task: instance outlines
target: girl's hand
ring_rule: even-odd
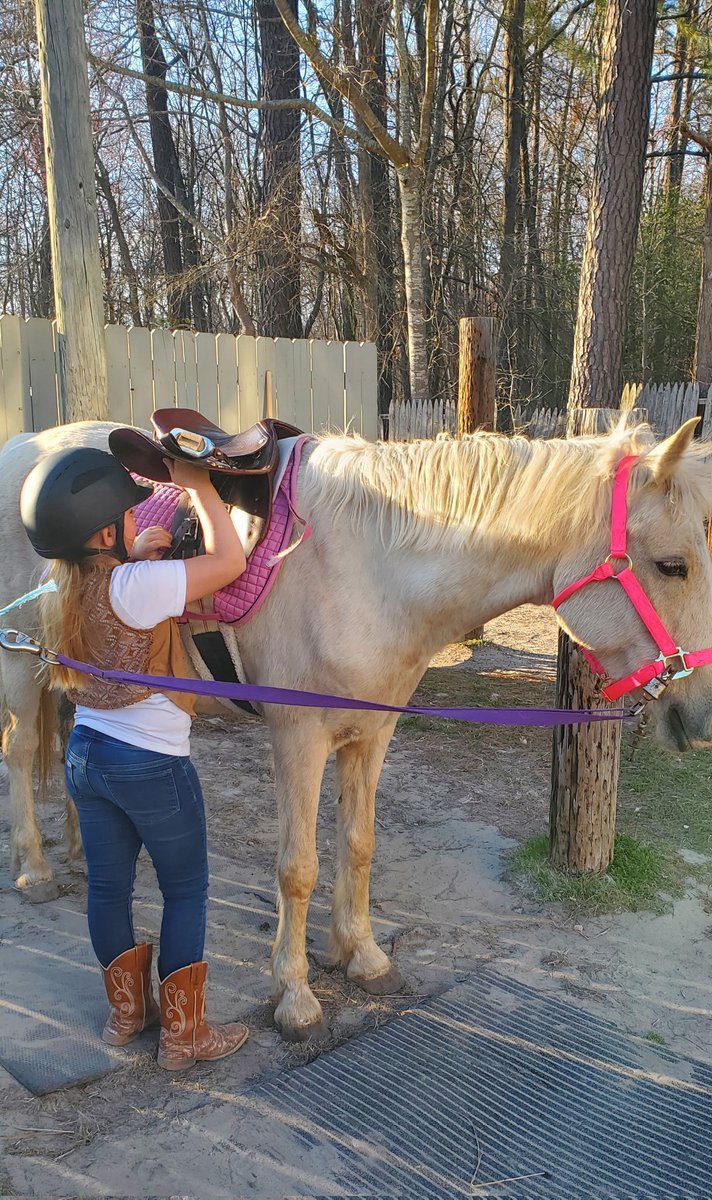
[[[196,492],[213,492],[213,487],[208,470],[181,459],[175,460],[165,458],[163,461],[169,472],[173,483],[186,490]]]
[[[160,560],[164,553],[171,545],[171,536],[169,531],[159,526],[152,526],[147,528],[135,538],[131,551],[130,557],[131,561],[150,560]]]

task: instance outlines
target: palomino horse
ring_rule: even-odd
[[[314,532],[285,562],[267,601],[240,634],[241,655],[250,681],[403,705],[408,701],[435,651],[522,602],[546,604],[564,587],[589,572],[608,553],[612,484],[616,466],[624,455],[639,454],[628,488],[628,552],[646,592],[678,645],[691,649],[712,645],[712,573],[703,520],[712,509],[712,473],[706,457],[712,449],[693,442],[694,420],[657,447],[646,427],[595,438],[538,442],[486,434],[407,444],[370,444],[353,437],[321,436],[306,448],[300,467],[296,508]],[[338,783],[338,857],[331,926],[334,951],[350,979],[374,994],[398,990],[400,979],[373,938],[369,914],[369,874],[374,842],[374,801],[384,755],[396,721],[391,713],[270,707],[266,715],[274,751],[279,827],[278,874],[280,917],[272,958],[277,1024],[288,1037],[308,1037],[322,1021],[321,1007],[308,986],[305,935],[307,909],[317,876],[316,823],[320,785],[327,755],[336,752]],[[41,690],[33,658],[3,653],[0,666],[8,719],[4,745],[13,814],[12,852],[18,887],[31,888],[51,878],[33,811],[32,762],[37,746]],[[40,566],[20,526],[17,499],[22,481],[39,456],[65,445],[105,445],[110,425],[85,423],[12,439],[0,454],[2,605],[37,582]],[[608,580],[578,590],[560,606],[559,618],[580,643],[592,648],[611,676],[623,676],[659,654],[622,588]],[[704,669],[671,686],[656,704],[652,726],[660,741],[676,749],[712,745],[712,670]],[[28,608],[18,619],[25,632],[36,633],[37,613]],[[69,824],[70,852],[78,849],[74,822]]]

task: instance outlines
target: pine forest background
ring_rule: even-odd
[[[406,287],[418,287],[430,400],[452,400],[457,391],[457,321],[462,315],[492,314],[498,327],[500,389],[503,399],[557,407],[566,402],[582,253],[593,169],[604,5],[600,0],[437,0],[282,1],[322,57],[301,53],[272,0],[89,0],[86,17],[106,321],[129,325],[378,343],[380,409],[410,396]],[[686,126],[710,133],[712,3],[679,0],[658,5],[643,206],[630,294],[623,374],[640,382],[690,379],[693,360],[704,218],[702,150],[686,136]],[[34,11],[28,0],[0,0],[0,312],[52,318],[52,283]],[[412,202],[422,276],[406,280],[401,212]],[[375,142],[362,108],[334,86],[334,71],[365,100],[393,144],[390,158]],[[398,147],[405,147],[419,175],[412,196],[398,171]]]

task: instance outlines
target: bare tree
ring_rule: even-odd
[[[382,156],[393,164],[398,182],[401,211],[401,239],[404,267],[404,284],[407,308],[409,375],[411,396],[419,400],[429,397],[428,368],[428,347],[422,226],[424,168],[430,134],[435,78],[436,54],[437,0],[425,0],[424,44],[423,49],[424,83],[420,104],[416,106],[413,90],[413,57],[406,37],[400,0],[395,4],[396,40],[399,78],[400,107],[399,112],[400,129],[398,138],[393,137],[370,105],[360,81],[351,73],[334,66],[323,53],[314,35],[300,26],[287,0],[275,0],[276,7],[297,44],[307,56],[320,77],[337,90],[351,106]],[[417,133],[413,120],[417,110]]]
[[[271,335],[297,338],[302,336],[300,277],[301,200],[300,113],[297,107],[286,109],[267,109],[262,112],[261,128],[262,172],[260,204],[263,228],[259,258],[262,274],[262,332]],[[300,88],[299,49],[282,22],[273,0],[258,0],[257,5],[261,48],[262,96],[266,101],[298,99]],[[296,22],[297,0],[285,0],[292,18]]]

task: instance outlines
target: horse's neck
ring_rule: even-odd
[[[313,466],[320,479],[318,503],[333,519],[331,536],[343,559],[353,558],[354,586],[365,592],[370,577],[378,604],[386,603],[391,621],[415,632],[429,645],[441,645],[525,602],[546,603],[553,598],[553,573],[569,539],[582,536],[564,520],[533,536],[535,522],[527,506],[535,472],[505,457],[511,452],[505,447],[496,470],[504,469],[511,484],[511,500],[505,506],[488,479],[480,484],[483,498],[476,519],[463,536],[463,525],[471,516],[449,523],[427,511],[427,502],[421,503],[417,483],[427,471],[438,471],[437,451],[425,446],[410,452],[393,446],[393,460],[380,467],[376,449],[364,445],[361,451],[344,446],[342,463],[338,446],[328,448],[321,465],[318,455]],[[399,494],[395,466],[404,474],[414,472]],[[562,465],[572,452],[561,445]],[[352,474],[354,490],[349,494],[345,479]],[[388,524],[400,526],[396,535],[389,537]],[[434,496],[433,505],[443,502]]]
[[[393,594],[399,597],[401,607],[411,621],[418,613],[422,636],[430,629],[432,645],[444,645],[467,632],[524,603],[545,604],[553,598],[552,580],[556,556],[553,552],[535,556],[508,538],[488,537],[478,541],[465,554],[460,544],[449,548],[445,542],[425,558],[407,551],[396,552],[391,559],[385,558],[382,567],[393,582]]]

